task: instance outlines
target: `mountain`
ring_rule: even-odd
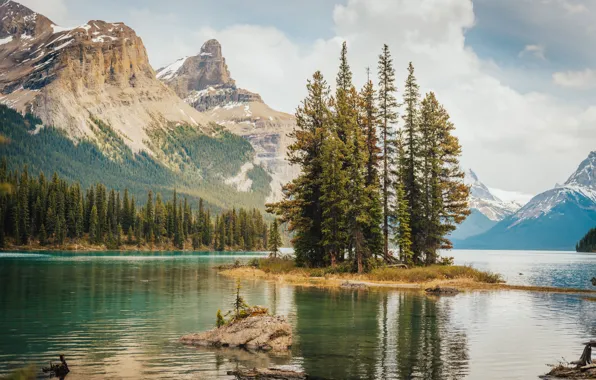
[[[500,221],[513,214],[522,206],[516,202],[507,202],[503,201],[494,195],[486,185],[479,180],[477,175],[470,169],[465,172],[464,182],[470,187],[470,193],[469,204],[471,211],[470,216],[451,234],[451,238],[456,241],[470,237],[487,231]]]
[[[157,70],[157,77],[186,102],[208,118],[223,126],[229,131],[248,140],[257,153],[254,161],[243,168],[234,176],[229,178],[227,182],[237,185],[239,190],[243,189],[247,181],[243,170],[250,169],[252,165],[263,166],[272,177],[272,192],[267,201],[280,199],[282,185],[288,182],[297,175],[297,169],[290,166],[286,159],[286,152],[291,140],[287,135],[294,129],[295,121],[294,116],[281,112],[275,111],[265,104],[260,95],[237,87],[235,81],[232,77],[222,53],[222,47],[217,40],[213,39],[204,43],[198,55],[182,58],[169,65]]]
[[[0,67],[0,91],[2,95],[0,102],[18,110],[31,112],[40,118],[45,125],[52,125],[66,130],[69,136],[75,139],[87,138],[101,143],[101,138],[97,135],[95,119],[111,126],[133,151],[154,151],[148,142],[151,130],[166,129],[178,123],[186,124],[209,131],[208,124],[209,120],[179,99],[176,94],[155,78],[155,74],[149,63],[146,51],[142,41],[132,29],[121,23],[108,23],[101,21],[90,21],[86,24],[75,28],[61,28],[45,17],[11,0],[1,0],[0,11]]]
[[[257,153],[247,141],[232,134],[206,114],[200,112],[179,97],[176,92],[156,78],[142,41],[131,28],[122,23],[112,23],[96,20],[75,28],[61,28],[46,17],[10,0],[0,0],[0,102],[22,114],[21,119],[7,110],[1,110],[0,132],[10,137],[12,144],[2,152],[13,169],[18,164],[30,164],[30,170],[56,171],[68,179],[85,181],[90,175],[109,186],[132,185],[137,190],[156,187],[172,190],[176,188],[194,197],[203,196],[212,205],[220,207],[234,205],[261,206],[271,194],[270,177],[258,164]],[[79,165],[81,159],[93,161],[88,170],[73,171],[70,167]],[[241,172],[246,179],[241,187],[232,180]],[[124,173],[140,180],[131,182],[129,178],[114,173]],[[37,159],[44,156],[58,158],[54,161]],[[60,146],[64,152],[52,152]],[[39,151],[31,151],[29,147],[38,147]],[[54,146],[46,144],[51,140]]]
[[[558,187],[546,191],[532,198],[529,203],[512,215],[500,222],[487,232],[467,239],[457,244],[457,248],[494,249],[574,250],[577,242],[592,228],[596,225],[596,152],[591,152],[564,184]]]

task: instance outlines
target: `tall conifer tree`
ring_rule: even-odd
[[[394,183],[396,179],[393,171],[396,164],[395,159],[395,138],[396,136],[395,127],[398,117],[397,109],[398,105],[395,95],[397,89],[395,85],[395,71],[393,65],[393,61],[388,46],[384,45],[378,64],[379,87],[378,94],[378,106],[379,110],[378,117],[379,127],[381,135],[381,157],[383,165],[381,173],[382,200],[383,210],[383,234],[384,244],[383,249],[385,257],[388,258],[389,252],[389,241],[390,223],[392,215],[391,205],[391,201],[394,195]]]

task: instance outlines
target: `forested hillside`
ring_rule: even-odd
[[[0,183],[4,184],[0,199],[0,248],[5,246],[32,247],[67,247],[80,244],[84,246],[105,246],[110,249],[130,248],[129,246],[166,249],[170,248],[185,249],[248,250],[263,250],[267,248],[268,227],[258,209],[233,209],[214,215],[204,207],[204,201],[199,199],[197,208],[186,197],[182,198],[174,191],[171,199],[166,201],[160,193],[155,194],[150,190],[146,196],[147,200],[140,205],[127,189],[121,193],[113,189],[109,190],[102,184],[95,184],[84,190],[79,183],[69,183],[55,174],[49,179],[42,173],[33,177],[26,167],[21,173],[8,171],[5,158],[0,167]]]
[[[251,192],[239,193],[236,188],[225,184],[225,178],[236,174],[244,163],[251,161],[255,153],[249,142],[216,126],[214,135],[206,135],[194,128],[182,125],[174,126],[167,132],[156,132],[152,142],[163,157],[159,159],[145,152],[133,153],[118,134],[108,125],[98,120],[93,120],[97,141],[83,140],[77,143],[67,137],[62,130],[42,125],[40,120],[29,114],[24,116],[6,106],[0,105],[0,133],[9,139],[9,143],[0,146],[1,156],[7,159],[9,170],[17,170],[28,164],[30,172],[56,173],[68,180],[80,182],[84,188],[98,182],[120,191],[127,187],[139,200],[146,200],[147,190],[151,189],[157,192],[169,193],[175,188],[193,200],[204,199],[210,206],[218,209],[235,206],[262,207],[270,189],[270,177],[261,167],[256,166],[246,174],[252,181]]]

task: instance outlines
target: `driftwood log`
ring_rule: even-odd
[[[596,340],[591,340],[588,342],[583,343],[585,346],[584,350],[578,361],[571,362],[571,364],[575,364],[579,367],[584,367],[592,364],[591,353],[592,355],[592,348],[596,346]]]
[[[596,378],[596,363],[593,363],[591,356],[593,347],[596,347],[596,340],[592,340],[582,344],[585,346],[579,360],[571,362],[571,366],[567,366],[563,364],[555,367],[546,375],[540,377],[544,379],[559,379],[563,378],[576,379],[592,379]]]
[[[227,374],[233,376],[235,376],[237,380],[275,379],[276,380],[299,380],[308,379],[308,377],[305,373],[301,372],[291,371],[273,368],[264,369],[260,369],[254,368],[255,369],[244,370],[228,371]]]

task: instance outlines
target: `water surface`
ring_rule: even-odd
[[[67,354],[72,371],[66,379],[228,379],[226,372],[237,367],[288,365],[325,379],[531,379],[548,371],[546,363],[555,363],[562,357],[575,361],[581,352],[580,343],[596,334],[596,304],[576,295],[533,293],[515,291],[461,294],[454,297],[428,297],[415,292],[388,290],[354,291],[300,288],[259,281],[242,281],[243,292],[249,303],[267,306],[275,313],[287,316],[293,327],[295,344],[290,357],[255,355],[238,350],[215,350],[187,348],[176,341],[181,335],[210,328],[214,325],[217,308],[230,309],[235,283],[212,270],[211,266],[252,256],[178,253],[138,254],[103,253],[99,254],[0,254],[0,374],[28,363],[46,363],[60,353]],[[596,256],[545,252],[500,252],[460,251],[454,253],[456,261],[503,273],[509,282],[539,285],[589,287],[589,278],[596,274]]]

